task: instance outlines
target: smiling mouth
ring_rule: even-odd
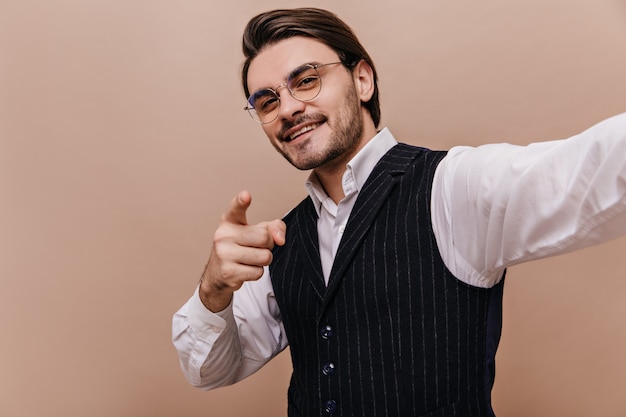
[[[309,124],[303,125],[300,123],[301,127],[297,128],[298,124],[294,125],[297,127],[286,130],[283,134],[279,135],[279,140],[286,142],[290,142],[302,135],[317,128],[325,122],[321,120]]]
[[[321,123],[317,123],[311,125],[305,126],[293,133],[288,136],[288,141],[292,141],[299,136],[318,127]]]

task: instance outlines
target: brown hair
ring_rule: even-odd
[[[334,14],[328,11],[316,8],[298,8],[294,9],[279,9],[260,14],[252,18],[248,23],[244,31],[242,43],[243,54],[246,58],[242,68],[242,83],[245,95],[249,97],[250,93],[247,82],[247,77],[250,63],[264,48],[284,39],[296,36],[310,37],[319,40],[335,51],[346,68],[352,68],[362,59],[368,63],[373,71],[375,86],[374,92],[370,100],[364,104],[377,127],[380,121],[380,111],[378,81],[377,74],[372,59],[360,43],[350,27]]]

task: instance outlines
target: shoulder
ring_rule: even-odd
[[[423,159],[440,160],[447,155],[447,151],[443,150],[435,150],[405,143],[399,143],[389,150],[385,157],[390,158],[397,158],[414,160]]]

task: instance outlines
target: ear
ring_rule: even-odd
[[[365,60],[361,59],[353,69],[353,76],[357,93],[362,103],[365,103],[369,101],[374,93],[375,85],[374,73],[371,67]]]

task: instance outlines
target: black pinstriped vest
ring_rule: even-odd
[[[276,248],[270,269],[274,289],[286,330],[293,362],[293,371],[288,394],[289,416],[409,417],[413,416],[444,417],[459,416],[476,417],[493,415],[490,403],[490,393],[493,382],[493,360],[500,336],[502,284],[490,289],[475,288],[458,281],[445,267],[437,249],[430,218],[430,191],[435,168],[445,154],[401,144],[391,149],[379,162],[360,192],[343,235],[326,287],[322,274],[317,233],[317,216],[311,200],[307,198],[286,216],[287,244]]]

